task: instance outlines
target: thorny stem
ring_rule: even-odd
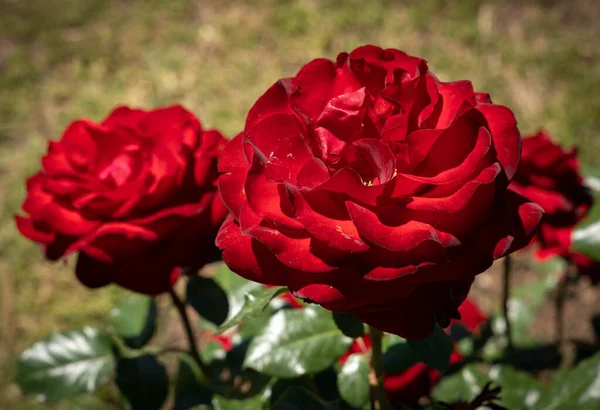
[[[190,348],[190,352],[193,358],[196,362],[204,375],[208,378],[210,377],[210,372],[208,366],[205,364],[200,355],[196,345],[196,339],[187,314],[185,305],[179,298],[175,292],[171,287],[169,293],[174,304],[180,316],[185,329],[185,332],[187,336]]]
[[[514,356],[514,349],[511,324],[509,314],[510,281],[511,265],[511,260],[509,255],[504,258],[503,265],[504,269],[503,272],[503,291],[502,296],[503,310],[503,314],[505,322],[506,330],[507,346],[507,350],[510,360],[513,360]]]
[[[369,326],[370,332],[370,336],[372,345],[371,349],[372,353],[371,359],[370,380],[370,384],[374,394],[374,410],[389,410],[389,405],[386,394],[384,384],[384,378],[382,354],[382,340],[383,332],[380,330]]]

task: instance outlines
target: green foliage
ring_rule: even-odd
[[[542,386],[532,378],[529,374],[515,370],[511,367],[498,365],[494,366],[486,372],[481,369],[482,364],[471,364],[463,367],[457,372],[442,379],[433,392],[433,397],[437,400],[451,403],[463,400],[471,400],[477,396],[488,381],[492,380],[502,387],[501,402],[508,408],[512,410],[527,408],[539,398]]]
[[[16,380],[24,393],[35,396],[42,401],[55,401],[86,392],[94,392],[98,387],[107,382],[114,372],[114,361],[111,338],[107,334],[95,329],[87,327],[82,330],[52,333],[49,337],[35,344],[23,352],[19,360]]]
[[[270,408],[272,410],[334,410],[331,404],[327,403],[319,398],[314,393],[307,389],[302,387],[291,387],[281,395],[278,399]]]
[[[357,353],[349,356],[341,368],[338,378],[338,386],[341,397],[348,403],[355,408],[370,410],[371,406],[369,376],[369,356],[363,354]]]
[[[156,329],[157,309],[156,303],[154,299],[148,296],[131,293],[111,311],[111,317],[110,330],[119,336],[123,338],[126,345],[132,348],[140,348],[147,344],[154,334]]]
[[[358,338],[364,336],[364,324],[357,317],[350,313],[333,312],[333,317],[334,321],[340,330],[347,336],[353,338]]]
[[[228,309],[227,321],[228,321],[238,314],[242,309],[245,303],[245,299],[246,295],[264,289],[264,285],[249,281],[234,273],[222,262],[218,264],[213,277],[214,281],[227,293]]]
[[[600,195],[596,195],[595,201],[594,205],[586,217],[572,232],[572,248],[573,250],[584,254],[596,260],[600,260]]]
[[[560,258],[552,258],[545,261],[531,260],[532,268],[541,273],[538,279],[514,288],[511,293],[509,300],[509,312],[512,328],[512,338],[515,345],[521,348],[528,348],[536,346],[536,340],[529,336],[528,331],[536,317],[536,313],[556,288],[559,279],[565,273],[566,263]],[[507,344],[505,319],[501,313],[494,313],[488,323],[488,327],[483,333],[488,333],[484,339],[477,340],[474,353],[489,361],[499,360],[504,355]],[[465,343],[460,347],[465,347]],[[472,346],[467,346],[470,350]]]
[[[132,410],[157,410],[161,408],[168,395],[168,378],[165,368],[158,362],[154,356],[148,355],[144,355],[133,358],[120,359],[117,364],[117,370],[116,383],[119,389],[129,404]]]
[[[287,289],[279,287],[273,287],[271,288],[265,288],[257,290],[252,293],[245,294],[244,297],[245,303],[238,313],[219,328],[219,332],[222,332],[240,323],[247,323],[260,317],[267,307],[272,299],[286,292]]]
[[[500,397],[500,402],[507,408],[511,410],[583,410],[600,408],[600,396],[598,385],[600,378],[600,352],[594,356],[580,363],[574,369],[557,371],[552,377],[551,385],[545,386],[534,379],[530,374],[518,371],[508,366],[496,365],[484,371],[485,366],[474,364],[465,366],[457,372],[442,379],[433,392],[433,397],[437,400],[451,403],[460,400],[470,400],[476,396],[487,382],[491,380],[503,387]]]
[[[443,372],[448,368],[449,362],[453,349],[453,342],[451,337],[437,324],[435,324],[432,335],[428,338],[423,340],[407,340],[407,344],[417,358],[429,366],[437,369]]]
[[[441,0],[426,0],[418,2],[359,1],[286,2],[281,0],[217,2],[207,7],[190,0],[159,1],[53,0],[50,9],[46,0],[0,1],[1,63],[0,87],[5,95],[0,104],[0,141],[2,145],[2,232],[0,239],[4,274],[14,279],[16,285],[5,292],[15,294],[16,317],[3,318],[2,337],[11,344],[0,352],[5,383],[13,378],[10,371],[16,352],[54,328],[78,328],[89,322],[100,328],[118,292],[114,287],[96,291],[92,296],[73,279],[68,267],[43,263],[40,249],[16,237],[12,216],[23,201],[23,180],[39,168],[39,155],[45,148],[47,138],[56,138],[70,121],[81,116],[99,120],[118,102],[145,107],[181,102],[200,115],[207,128],[218,127],[231,137],[240,130],[251,103],[276,79],[291,75],[308,59],[323,55],[333,59],[336,53],[366,42],[396,47],[427,58],[433,71],[444,81],[469,78],[478,90],[490,92],[495,102],[509,106],[515,111],[524,135],[541,125],[566,143],[577,143],[586,162],[598,163],[600,88],[596,73],[600,56],[596,39],[596,4],[592,1],[563,2],[557,1],[510,2],[469,1],[451,8]],[[518,306],[515,335],[519,345],[535,342],[521,335],[536,317],[528,299],[522,299],[524,309]],[[244,339],[259,331],[272,312],[267,308],[257,319],[240,327]],[[0,398],[0,407],[15,408],[26,406],[19,395]],[[4,335],[11,326],[19,329],[14,342]],[[585,244],[585,252],[597,252],[593,245]],[[0,391],[13,391],[12,387],[2,384]],[[498,343],[501,357],[505,345]]]
[[[262,373],[244,365],[244,361],[248,354],[248,349],[249,341],[237,345],[222,359],[213,360],[210,364],[210,368],[211,386],[216,393],[225,398],[238,400],[250,398],[255,396],[262,392],[271,379],[270,375]]]
[[[229,308],[229,303],[227,293],[211,278],[206,278],[199,276],[191,276],[188,281],[186,295],[187,301],[197,312],[200,316],[219,326],[227,319]]]
[[[300,310],[282,310],[274,314],[267,325],[252,341],[244,365],[275,377],[291,378],[306,374],[315,373],[325,369],[341,356],[351,344],[351,339],[344,335],[336,326],[330,313],[321,308],[311,306]]]
[[[385,371],[394,374],[398,374],[403,372],[415,364],[419,362],[419,360],[405,339],[389,346],[385,351],[383,355],[383,363]]]
[[[202,374],[194,360],[188,354],[182,354],[179,359],[179,368],[174,390],[174,405],[173,410],[187,410],[202,404],[210,404],[212,400],[213,391],[202,383]]]
[[[262,404],[263,402],[262,398],[257,396],[250,398],[242,400],[226,398],[220,396],[216,396],[212,402],[212,409],[208,410],[239,410],[254,409],[259,410],[262,408],[264,408]]]
[[[567,370],[562,370],[552,375],[551,385],[544,392],[538,403],[532,408],[536,410],[584,410],[600,408],[600,389],[599,385],[600,375],[600,352],[579,364],[576,368]]]

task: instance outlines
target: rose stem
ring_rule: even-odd
[[[557,346],[561,346],[564,339],[564,325],[563,317],[564,305],[566,289],[566,277],[561,277],[558,282],[557,287],[555,302],[555,317],[556,339]]]
[[[509,255],[504,258],[503,268],[504,266],[502,304],[503,302],[503,313],[506,327],[507,347],[508,354],[511,361],[514,359],[514,347],[513,342],[511,325],[509,315],[509,302],[510,284],[511,260]]]
[[[389,410],[389,408],[384,385],[384,380],[382,354],[382,340],[383,332],[380,330],[373,327],[369,327],[370,336],[372,345],[371,349],[372,353],[371,355],[370,384],[374,394],[374,410]]]
[[[201,358],[196,345],[196,341],[195,336],[188,317],[185,304],[181,301],[173,289],[174,288],[170,288],[169,293],[174,304],[180,316],[185,329],[186,334],[189,342],[191,355],[198,365],[205,376],[206,377],[210,377],[210,372],[208,367]]]

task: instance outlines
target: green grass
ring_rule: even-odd
[[[600,31],[594,25],[600,17],[593,0],[508,2],[473,0],[450,2],[440,0],[402,1],[305,1],[263,0],[259,1],[145,0],[0,0],[0,266],[3,303],[0,327],[0,358],[4,371],[0,378],[0,401],[6,409],[44,408],[23,399],[12,384],[15,354],[54,328],[78,327],[87,322],[102,325],[119,293],[114,287],[89,293],[74,280],[71,264],[48,264],[41,259],[40,249],[17,235],[12,218],[24,197],[24,179],[36,171],[48,138],[58,138],[71,120],[82,117],[100,120],[118,103],[144,107],[181,103],[199,115],[205,127],[218,127],[230,137],[242,129],[246,113],[254,101],[278,78],[294,75],[302,64],[317,57],[335,58],[337,53],[367,43],[398,48],[427,59],[433,72],[444,80],[470,79],[478,90],[489,92],[497,103],[508,105],[516,112],[523,134],[543,126],[563,143],[580,145],[584,163],[600,166],[600,48],[597,41]]]

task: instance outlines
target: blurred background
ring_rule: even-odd
[[[89,404],[66,403],[45,406],[23,398],[13,382],[17,353],[52,330],[107,322],[112,305],[123,295],[114,287],[89,292],[76,281],[67,263],[50,264],[43,261],[39,247],[17,235],[13,219],[25,195],[24,179],[36,171],[49,138],[56,139],[72,120],[83,117],[99,121],[116,105],[125,104],[144,108],[180,103],[198,115],[206,128],[217,127],[230,137],[241,130],[250,105],[277,79],[294,75],[303,64],[316,57],[335,59],[337,53],[368,43],[400,49],[426,59],[434,73],[443,81],[470,79],[478,91],[490,92],[494,102],[509,106],[516,113],[523,135],[544,127],[561,143],[578,145],[584,164],[600,166],[600,3],[596,0],[460,0],[381,1],[187,0],[0,0],[0,325],[0,409],[49,409],[94,408]],[[494,287],[494,278],[483,275],[475,292]],[[497,308],[497,300],[489,299],[488,308]]]

